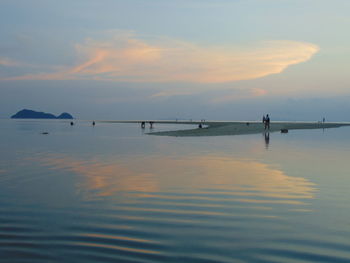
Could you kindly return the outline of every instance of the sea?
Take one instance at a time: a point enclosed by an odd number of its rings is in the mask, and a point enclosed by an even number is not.
[[[312,130],[292,130],[285,134],[280,133],[203,137],[173,137],[148,135],[153,131],[184,129],[194,126],[157,124],[151,130],[147,124],[144,130],[137,124],[106,123],[74,120],[74,126],[64,120],[0,120],[0,262],[191,262],[345,262],[350,262],[350,127]]]

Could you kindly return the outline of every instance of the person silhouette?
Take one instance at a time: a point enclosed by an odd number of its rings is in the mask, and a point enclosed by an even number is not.
[[[269,131],[270,127],[270,118],[268,113],[265,118],[265,130],[268,129]]]
[[[265,115],[263,115],[262,122],[264,126],[265,131],[266,129],[266,119]]]

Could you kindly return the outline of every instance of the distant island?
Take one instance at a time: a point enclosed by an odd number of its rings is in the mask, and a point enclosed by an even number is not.
[[[11,118],[16,119],[73,119],[73,116],[70,114],[65,112],[61,114],[58,116],[56,116],[50,113],[41,112],[25,109],[24,109],[11,116]]]

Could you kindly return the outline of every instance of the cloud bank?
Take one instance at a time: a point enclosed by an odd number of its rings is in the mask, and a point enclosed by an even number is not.
[[[144,82],[181,82],[204,83],[219,83],[260,78],[268,75],[280,73],[289,66],[307,61],[319,50],[318,46],[310,43],[283,40],[267,41],[244,47],[232,46],[204,46],[179,40],[159,38],[147,39],[142,39],[130,34],[120,34],[112,37],[105,41],[89,39],[75,46],[76,52],[76,62],[71,66],[64,66],[54,65],[50,73],[44,67],[40,73],[31,73],[13,77],[1,78],[8,80],[51,80],[86,79],[107,81]],[[1,64],[5,66],[12,64],[10,60],[3,60]]]

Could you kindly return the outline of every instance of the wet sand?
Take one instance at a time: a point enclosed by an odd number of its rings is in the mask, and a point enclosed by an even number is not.
[[[207,121],[203,122],[199,121],[166,121],[148,120],[144,122],[148,125],[149,121],[155,124],[182,124],[197,125],[202,124],[203,128],[199,128],[191,129],[170,131],[150,132],[149,135],[170,136],[177,136],[181,137],[194,136],[215,136],[232,135],[253,134],[265,132],[264,126],[262,122],[252,121],[239,121],[235,122],[223,121]],[[301,129],[316,129],[335,128],[343,126],[350,126],[350,123],[346,122],[328,122],[324,123],[320,122],[271,122],[269,132],[281,132],[282,129],[292,130]],[[103,121],[110,123],[139,123],[143,122],[142,120],[138,121]]]

